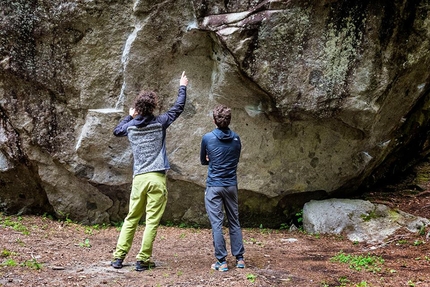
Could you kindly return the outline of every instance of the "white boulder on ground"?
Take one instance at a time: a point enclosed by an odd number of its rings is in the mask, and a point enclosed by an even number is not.
[[[349,240],[356,242],[380,243],[400,229],[404,229],[410,232],[418,232],[430,223],[428,219],[416,216],[397,210],[391,209],[383,204],[374,204],[368,201],[356,199],[328,199],[326,200],[312,200],[304,205],[303,212],[303,227],[305,231],[309,233],[330,234],[345,234]]]

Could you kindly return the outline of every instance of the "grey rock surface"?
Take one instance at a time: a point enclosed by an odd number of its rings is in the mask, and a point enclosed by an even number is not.
[[[429,68],[430,9],[427,0],[385,3],[361,1],[166,1],[121,0],[99,1],[41,1],[7,0],[0,3],[0,207],[10,212],[55,211],[56,215],[90,223],[121,220],[126,213],[131,177],[131,154],[127,140],[112,136],[112,129],[127,112],[137,92],[142,89],[155,89],[160,97],[160,112],[164,111],[174,102],[181,72],[185,70],[190,80],[186,108],[182,116],[169,128],[167,146],[172,170],[168,173],[171,196],[164,220],[205,224],[203,201],[206,168],[200,165],[198,155],[201,136],[213,128],[211,109],[220,102],[233,108],[232,128],[242,137],[243,151],[238,171],[241,207],[240,212],[245,225],[277,226],[286,222],[307,201],[341,193],[347,195],[359,187],[413,163],[416,156],[426,154],[430,76]]]
[[[404,229],[410,232],[418,232],[430,224],[430,220],[412,215],[398,210],[394,210],[382,204],[373,204],[369,201],[348,199],[333,199],[323,200],[313,200],[305,204],[303,210],[303,227],[305,231],[314,234],[346,234],[349,240],[356,242],[380,243],[400,229]]]

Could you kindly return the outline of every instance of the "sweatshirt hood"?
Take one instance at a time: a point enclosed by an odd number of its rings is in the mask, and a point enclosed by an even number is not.
[[[144,127],[148,125],[154,118],[154,117],[155,116],[151,115],[146,116],[138,115],[134,118],[135,125],[140,128],[140,127]]]
[[[220,129],[218,128],[212,131],[212,132],[219,140],[224,141],[230,141],[234,138],[233,133],[230,129]]]

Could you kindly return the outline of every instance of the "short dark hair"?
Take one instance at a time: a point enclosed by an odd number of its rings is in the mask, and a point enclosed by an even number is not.
[[[215,123],[216,124],[218,128],[228,128],[229,125],[231,120],[231,109],[228,107],[224,105],[219,105],[215,107],[213,111],[213,116]]]
[[[158,99],[157,94],[153,91],[141,91],[136,98],[134,103],[134,107],[137,113],[143,116],[154,114],[153,113],[158,104]]]

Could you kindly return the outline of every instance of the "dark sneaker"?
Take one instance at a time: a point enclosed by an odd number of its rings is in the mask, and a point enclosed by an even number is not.
[[[215,270],[222,271],[220,272],[224,272],[228,271],[228,266],[226,261],[222,262],[217,261],[216,263],[212,264],[211,268]]]
[[[239,268],[243,268],[241,269],[245,268],[245,262],[243,258],[239,259],[236,261],[236,267]]]
[[[135,266],[135,270],[138,271],[142,271],[150,269],[155,267],[155,263],[151,261],[137,261]]]
[[[123,266],[123,259],[117,258],[115,259],[113,259],[115,260],[111,262],[111,266],[115,268],[116,269],[121,269]]]

